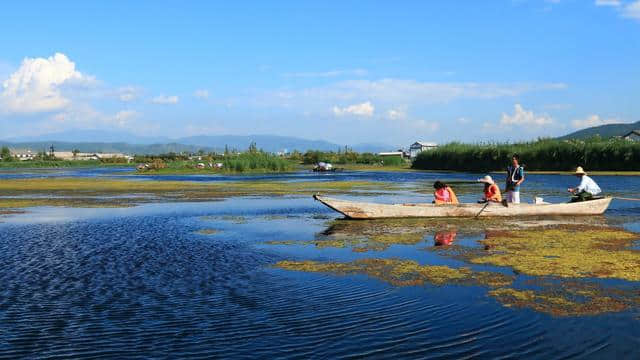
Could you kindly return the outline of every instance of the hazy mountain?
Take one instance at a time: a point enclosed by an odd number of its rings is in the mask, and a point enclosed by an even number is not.
[[[294,150],[304,151],[309,150],[324,150],[322,151],[337,150],[343,146],[322,140],[310,140],[293,137],[270,135],[249,135],[245,136],[237,135],[220,135],[212,136],[204,135],[202,136],[195,136],[175,139],[174,141],[182,144],[207,147],[222,150],[227,146],[233,148],[242,150],[247,148],[251,142],[255,142],[260,149],[271,152],[275,152],[287,150],[291,151]]]
[[[122,131],[92,130],[70,130],[66,131],[35,136],[27,136],[7,138],[0,141],[19,142],[65,142],[69,143],[74,142],[103,143],[118,143],[141,144],[153,144],[174,142],[174,140],[164,137],[155,137],[139,136],[128,132]]]
[[[558,138],[561,139],[584,139],[592,137],[598,135],[603,138],[609,138],[617,136],[621,136],[631,131],[640,129],[640,120],[639,122],[633,123],[610,124],[587,128],[577,131]]]
[[[322,140],[311,140],[293,137],[272,135],[211,135],[195,136],[172,139],[164,137],[151,137],[139,136],[125,132],[94,130],[73,130],[64,132],[36,136],[8,138],[10,139],[0,140],[0,145],[7,145],[13,148],[29,149],[36,151],[47,149],[52,145],[59,151],[69,151],[77,149],[83,152],[119,152],[133,154],[152,154],[172,152],[195,152],[201,149],[207,151],[223,151],[227,146],[229,149],[246,150],[251,142],[255,142],[260,149],[270,152],[289,151],[298,150],[303,152],[309,150],[333,151],[344,149],[344,145],[337,144]],[[377,152],[394,150],[396,147],[377,143],[370,144],[357,144],[349,147],[360,152]]]

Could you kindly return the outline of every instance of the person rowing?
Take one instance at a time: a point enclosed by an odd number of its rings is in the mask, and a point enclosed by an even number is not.
[[[482,203],[493,202],[502,203],[502,196],[499,188],[494,181],[490,175],[487,175],[482,178],[476,181],[484,183],[484,194],[483,199],[478,202]]]
[[[573,195],[571,202],[580,202],[584,201],[593,200],[594,196],[601,193],[601,189],[593,179],[589,177],[582,167],[578,166],[574,174],[577,177],[581,178],[580,184],[575,188],[569,188],[567,191]]]
[[[436,181],[433,186],[435,190],[434,193],[434,199],[433,203],[437,205],[444,204],[460,204],[455,193],[451,188],[451,187],[444,183],[440,181]]]

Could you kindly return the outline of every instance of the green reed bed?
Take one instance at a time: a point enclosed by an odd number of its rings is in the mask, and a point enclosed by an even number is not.
[[[577,165],[582,166],[591,171],[640,171],[640,142],[618,139],[603,140],[598,138],[587,140],[565,140],[543,139],[532,142],[513,143],[481,144],[450,143],[433,150],[420,153],[411,166],[415,169],[428,170],[481,171],[502,170],[510,161],[512,154],[517,153],[528,170],[561,171],[573,170]]]

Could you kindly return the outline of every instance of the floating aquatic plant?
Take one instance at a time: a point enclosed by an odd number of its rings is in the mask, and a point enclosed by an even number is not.
[[[391,283],[396,286],[411,286],[427,284],[437,285],[454,284],[478,284],[490,286],[506,286],[512,282],[512,278],[499,273],[478,272],[466,267],[456,268],[440,265],[421,265],[415,261],[409,260],[372,258],[343,263],[339,262],[295,261],[283,261],[276,263],[276,267],[288,270],[310,272],[318,272],[345,275],[350,274],[362,274]]]
[[[201,235],[213,235],[218,233],[219,231],[215,229],[202,229],[197,231],[197,233]]]
[[[511,267],[519,273],[537,276],[554,276],[566,278],[614,278],[640,282],[640,251],[629,248],[638,235],[621,229],[603,228],[556,228],[539,230],[522,230],[510,232],[488,233],[486,239],[482,241],[487,250],[473,253],[468,260],[476,264],[487,264]]]
[[[512,307],[530,308],[534,310],[556,316],[574,316],[595,315],[603,313],[623,311],[629,307],[627,303],[611,297],[602,295],[593,296],[582,302],[571,299],[566,296],[547,293],[541,293],[530,290],[518,290],[511,288],[499,288],[487,292],[490,296],[494,297],[505,306]]]

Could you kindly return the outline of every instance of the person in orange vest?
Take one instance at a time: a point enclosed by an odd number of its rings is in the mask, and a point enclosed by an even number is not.
[[[487,175],[477,181],[484,183],[484,196],[480,203],[493,202],[502,203],[502,197],[501,192],[498,186],[496,185],[491,176]]]
[[[433,203],[438,205],[443,204],[459,204],[457,197],[454,191],[449,186],[444,183],[440,181],[436,181],[433,186],[435,190],[434,193],[434,199]]]

